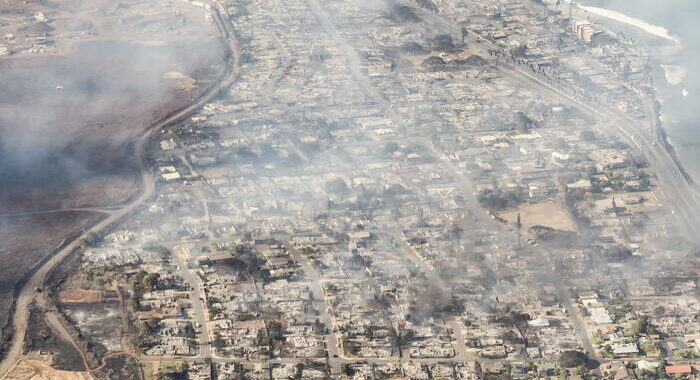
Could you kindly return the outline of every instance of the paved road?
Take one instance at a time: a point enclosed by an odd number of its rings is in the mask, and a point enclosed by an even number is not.
[[[196,359],[201,359],[212,358],[211,347],[211,337],[207,322],[208,317],[204,304],[204,300],[201,281],[196,276],[189,268],[185,262],[186,258],[180,257],[175,250],[173,254],[175,263],[178,267],[178,272],[192,288],[192,292],[190,296],[192,307],[195,313],[195,320],[199,326],[197,328],[198,334],[199,352]]]
[[[581,341],[584,349],[590,359],[601,364],[606,361],[597,356],[586,324],[583,317],[578,309],[571,302],[570,293],[564,284],[561,276],[557,272],[554,283],[557,294],[562,306],[566,310],[569,319],[572,323],[575,332]],[[603,377],[602,368],[598,367],[594,371],[598,376]]]
[[[36,297],[36,289],[43,288],[46,277],[51,270],[81,247],[81,239],[88,236],[96,236],[135,211],[148,200],[152,197],[155,191],[156,180],[149,166],[145,153],[150,137],[159,131],[168,127],[184,119],[217,96],[234,82],[238,74],[238,66],[240,62],[240,53],[235,35],[231,31],[231,26],[224,21],[221,15],[225,10],[217,2],[213,8],[218,27],[222,35],[228,41],[227,46],[230,50],[226,68],[221,80],[207,90],[190,104],[173,112],[144,130],[131,143],[140,174],[140,194],[118,209],[106,211],[106,217],[84,231],[57,251],[45,264],[38,268],[22,288],[16,301],[16,305],[12,320],[14,332],[10,345],[5,356],[0,364],[0,376],[4,375],[21,356],[24,339],[28,323],[29,305]]]
[[[290,244],[286,245],[294,260],[299,263],[307,277],[311,280],[311,289],[317,308],[320,312],[319,321],[325,325],[328,329],[328,333],[324,337],[332,374],[339,374],[341,371],[341,363],[338,359],[347,359],[342,350],[338,339],[334,329],[334,325],[329,310],[330,306],[325,297],[322,286],[322,277],[319,271],[312,266],[304,255],[300,253]]]
[[[454,317],[451,317],[446,320],[446,324],[452,329],[452,338],[455,340],[452,344],[455,351],[455,359],[460,361],[465,362],[471,361],[477,359],[474,357],[469,355],[465,343],[465,338],[463,332],[464,327],[462,323]]]

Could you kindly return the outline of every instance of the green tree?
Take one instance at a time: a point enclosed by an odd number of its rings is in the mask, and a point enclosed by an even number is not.
[[[574,350],[568,350],[561,353],[559,361],[560,366],[564,368],[571,368],[575,367],[584,366],[587,364],[588,358],[586,354],[580,351]]]
[[[644,334],[658,334],[658,330],[650,323],[648,317],[645,316],[640,318],[635,322],[630,327],[627,331],[627,335],[634,336]]]
[[[267,322],[267,328],[270,339],[280,341],[283,339],[284,333],[284,329],[282,324],[278,321],[274,320],[271,320]]]
[[[141,284],[144,290],[147,291],[152,291],[157,289],[160,278],[160,275],[157,273],[149,273],[142,279]]]
[[[680,349],[682,350],[675,351],[674,354],[676,356],[685,359],[690,359],[693,355],[692,351],[688,349]]]

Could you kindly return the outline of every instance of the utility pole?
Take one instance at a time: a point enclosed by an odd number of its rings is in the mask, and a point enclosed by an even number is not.
[[[518,213],[516,222],[517,234],[517,240],[518,248],[521,248],[521,230],[522,226],[521,219],[521,215],[522,214]]]
[[[569,4],[569,20],[573,20],[572,19],[573,10],[572,9],[574,4],[573,1],[570,1]]]

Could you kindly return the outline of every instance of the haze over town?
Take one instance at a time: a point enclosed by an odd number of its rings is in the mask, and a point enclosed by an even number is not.
[[[666,131],[670,109],[692,115],[692,102],[670,103],[667,93],[688,98],[687,56],[697,51],[674,30],[595,5],[553,0],[0,0],[0,175],[0,379],[416,379],[696,379],[700,342],[698,186],[686,164],[689,153],[678,154]]]

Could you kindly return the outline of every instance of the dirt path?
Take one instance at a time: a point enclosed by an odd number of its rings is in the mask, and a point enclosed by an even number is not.
[[[304,272],[310,281],[314,304],[319,312],[319,321],[327,327],[328,332],[324,337],[328,356],[328,360],[331,366],[332,374],[338,374],[342,372],[342,363],[337,359],[349,359],[344,353],[335,331],[335,327],[330,312],[330,305],[323,291],[322,282],[323,278],[320,272],[312,266],[307,257],[297,251],[292,244],[286,244],[287,247],[294,260],[300,264]]]
[[[58,315],[54,312],[46,312],[46,319],[52,329],[57,332],[60,337],[67,342],[69,342],[80,355],[83,362],[84,367],[85,371],[89,371],[90,367],[89,363],[83,351],[79,345],[75,341],[70,333],[62,323],[59,319]]]
[[[119,300],[120,312],[120,319],[122,326],[121,349],[126,352],[130,352],[132,348],[129,341],[129,335],[130,329],[127,304],[125,297],[125,291],[121,287],[117,286],[117,292]]]

